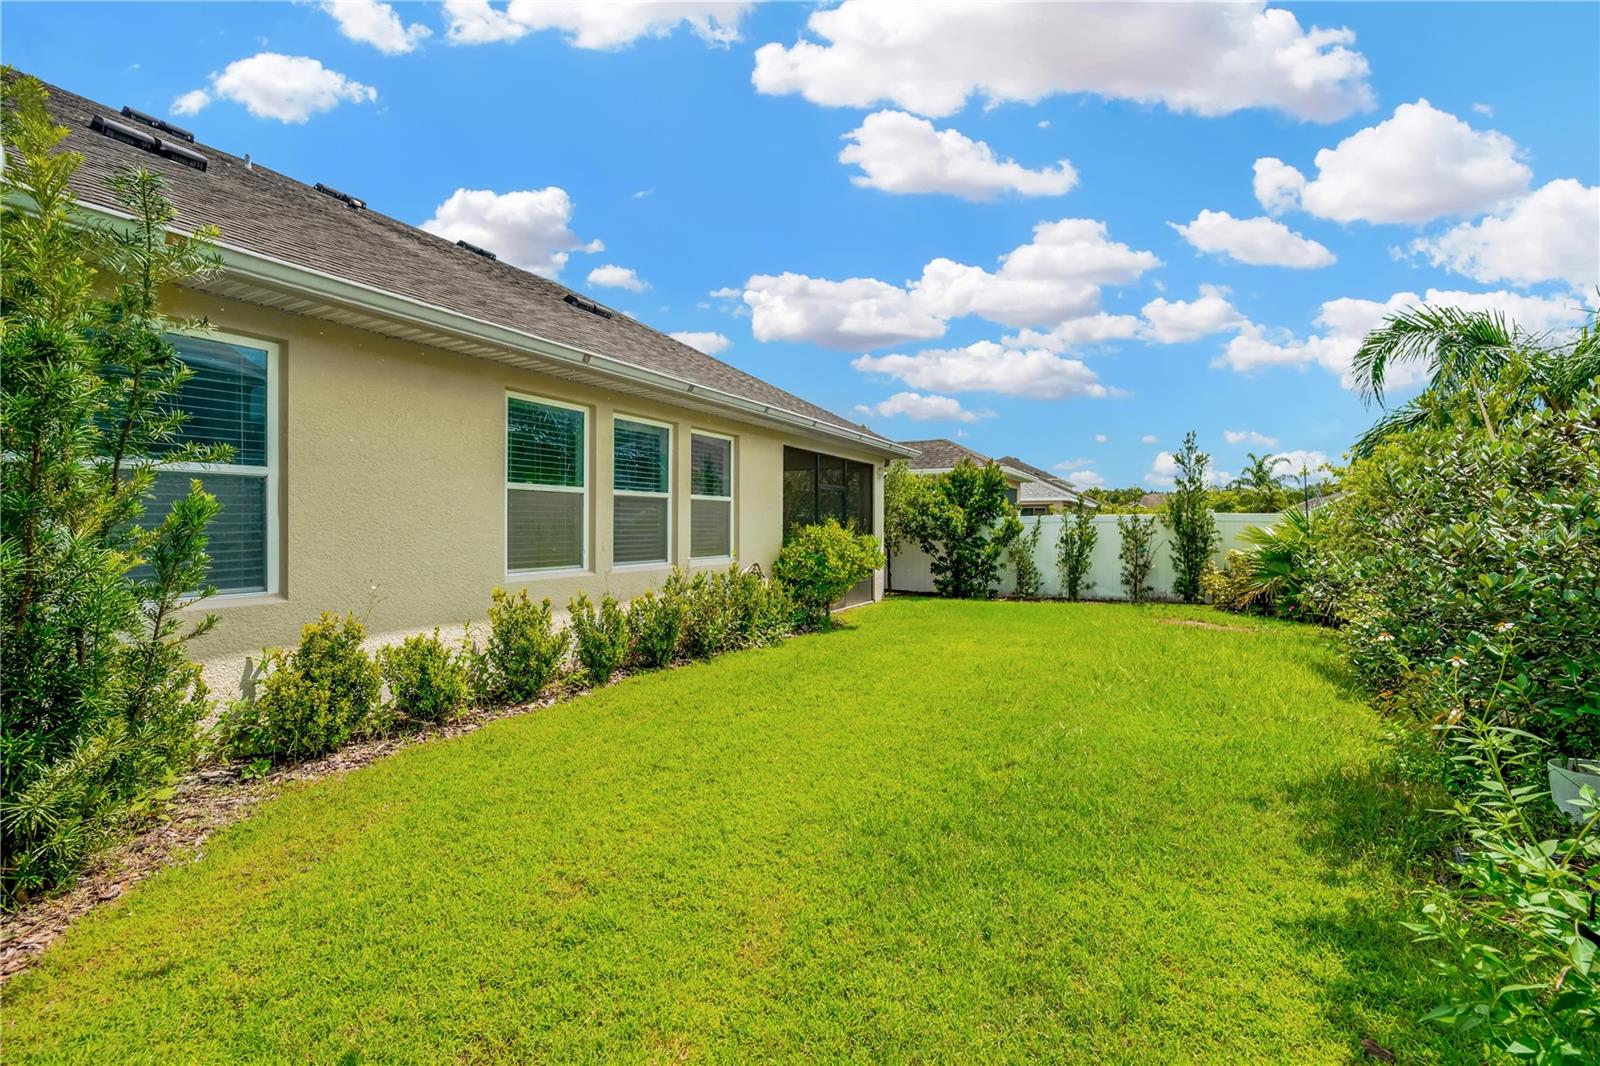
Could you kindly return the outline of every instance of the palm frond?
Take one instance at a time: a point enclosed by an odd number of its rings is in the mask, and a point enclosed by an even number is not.
[[[1432,410],[1414,399],[1399,407],[1387,411],[1370,427],[1359,436],[1351,447],[1351,457],[1358,459],[1369,457],[1377,447],[1394,436],[1417,428],[1427,423],[1432,415]]]
[[[1352,375],[1362,399],[1382,403],[1386,375],[1391,366],[1407,363],[1425,363],[1435,386],[1459,383],[1471,371],[1502,366],[1519,344],[1516,333],[1500,311],[1468,311],[1452,307],[1416,306],[1388,316],[1382,326],[1368,334],[1352,359]]]

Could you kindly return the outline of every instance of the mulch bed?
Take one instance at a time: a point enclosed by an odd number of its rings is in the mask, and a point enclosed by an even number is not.
[[[30,967],[73,921],[97,907],[120,897],[126,889],[168,866],[198,859],[208,838],[218,830],[249,816],[259,804],[296,782],[307,782],[357,769],[414,744],[471,733],[493,721],[537,710],[589,690],[573,687],[526,704],[469,711],[447,723],[414,732],[355,743],[318,760],[282,768],[262,778],[242,781],[238,766],[204,766],[187,775],[160,813],[134,829],[133,836],[99,854],[72,888],[59,895],[41,898],[0,919],[0,984]]]

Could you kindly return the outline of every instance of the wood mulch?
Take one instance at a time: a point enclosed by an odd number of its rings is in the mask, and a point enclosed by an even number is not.
[[[59,895],[41,898],[0,917],[0,984],[31,966],[80,916],[121,896],[130,887],[166,867],[200,858],[207,838],[220,829],[248,817],[262,803],[296,782],[308,782],[357,769],[414,744],[471,733],[496,720],[524,714],[587,691],[575,686],[526,704],[469,711],[449,722],[410,733],[355,743],[321,759],[277,770],[264,777],[244,781],[240,776],[241,766],[203,766],[183,779],[161,811],[136,828],[131,836],[97,856],[72,888]]]

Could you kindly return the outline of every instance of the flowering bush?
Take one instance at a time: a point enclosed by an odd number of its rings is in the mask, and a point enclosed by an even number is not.
[[[1592,393],[1565,409],[1528,411],[1504,422],[1493,436],[1474,426],[1421,429],[1393,439],[1353,466],[1342,481],[1344,496],[1327,509],[1326,549],[1314,564],[1318,580],[1331,587],[1346,625],[1342,635],[1350,663],[1386,701],[1422,707],[1429,715],[1455,719],[1479,714],[1551,742],[1560,754],[1600,755],[1600,527],[1600,401]]]

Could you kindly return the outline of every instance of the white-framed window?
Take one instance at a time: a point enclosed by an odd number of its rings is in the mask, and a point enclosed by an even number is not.
[[[614,423],[613,486],[613,560],[616,565],[663,564],[671,559],[671,472],[672,432],[669,424],[616,415]]]
[[[508,574],[584,569],[587,564],[588,522],[588,409],[576,405],[510,393],[506,402],[506,569]]]
[[[690,493],[691,497],[690,532],[690,555],[692,559],[727,559],[733,556],[734,478],[733,458],[734,442],[733,437],[702,431],[692,431],[691,437]]]
[[[175,463],[159,468],[145,511],[146,520],[160,522],[196,479],[222,506],[207,528],[207,581],[221,597],[271,593],[279,591],[278,446],[279,347],[270,341],[217,331],[200,334],[170,333],[165,338],[192,374],[169,404],[187,416],[176,436],[175,444],[224,444],[233,450],[229,461],[218,463]]]

